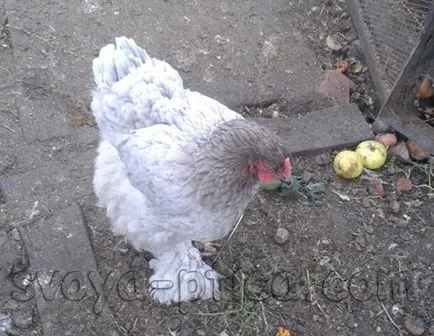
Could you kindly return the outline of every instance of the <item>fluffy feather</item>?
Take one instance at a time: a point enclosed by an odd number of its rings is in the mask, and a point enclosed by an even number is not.
[[[96,86],[91,107],[101,133],[101,141],[95,166],[94,187],[98,199],[107,210],[115,234],[126,236],[135,248],[152,252],[155,258],[150,264],[155,273],[150,279],[151,296],[160,302],[168,304],[200,298],[207,299],[218,296],[218,274],[202,261],[198,251],[191,244],[191,240],[206,241],[216,240],[226,235],[259,189],[257,181],[248,169],[247,163],[251,160],[263,159],[273,165],[279,166],[281,159],[287,156],[286,150],[275,136],[253,123],[246,121],[238,114],[212,99],[184,88],[180,75],[167,63],[152,58],[132,40],[122,37],[116,39],[116,45],[110,44],[102,48],[98,57],[93,62],[93,69]],[[197,291],[190,293],[185,285],[193,281],[198,282]]]

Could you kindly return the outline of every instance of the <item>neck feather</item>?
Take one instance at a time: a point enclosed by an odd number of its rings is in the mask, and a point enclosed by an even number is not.
[[[250,173],[248,164],[250,160],[267,159],[272,154],[266,152],[276,150],[280,145],[276,137],[267,130],[254,123],[241,119],[224,122],[202,141],[201,148],[196,157],[194,166],[196,185],[200,185],[199,197],[202,204],[216,208],[228,207],[237,205],[245,208],[259,188],[256,178]]]

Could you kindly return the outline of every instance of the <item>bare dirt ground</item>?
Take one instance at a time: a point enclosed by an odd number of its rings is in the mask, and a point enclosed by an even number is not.
[[[122,300],[116,293],[109,303],[120,323],[134,328],[131,335],[145,329],[151,334],[167,334],[168,329],[176,330],[178,335],[235,335],[270,335],[275,326],[282,324],[293,330],[295,335],[399,335],[391,319],[403,330],[402,323],[408,315],[420,316],[428,326],[432,322],[433,310],[432,281],[432,261],[434,257],[432,245],[434,215],[431,203],[423,201],[426,197],[421,189],[407,195],[397,195],[390,186],[386,185],[391,196],[401,201],[402,209],[396,214],[389,209],[388,202],[367,192],[368,180],[353,182],[338,180],[328,166],[318,166],[312,156],[303,156],[296,159],[297,167],[311,176],[313,182],[325,182],[327,191],[320,199],[321,203],[314,204],[304,195],[276,198],[276,194],[266,193],[258,196],[247,211],[241,225],[216,262],[216,268],[228,278],[222,283],[223,297],[222,301],[185,304],[167,309],[151,303],[143,289]],[[146,256],[129,249],[123,250],[117,247],[102,212],[89,201],[85,206],[96,244],[95,249],[103,275],[115,271],[118,277],[130,269],[147,275]],[[289,240],[283,244],[277,244],[274,238],[277,228],[286,228],[289,232]],[[381,172],[386,182],[394,179],[385,167]],[[135,295],[138,301],[129,302]],[[146,310],[147,316],[141,315]]]
[[[258,1],[222,2],[170,1],[82,1],[72,5],[64,3],[0,0],[0,142],[0,259],[0,335],[43,335],[40,313],[34,299],[19,302],[11,293],[26,291],[29,281],[10,277],[30,268],[23,237],[23,218],[33,218],[24,225],[34,225],[40,214],[49,217],[74,204],[78,204],[89,234],[99,273],[105,282],[107,302],[102,305],[90,304],[90,313],[96,321],[103,318],[102,311],[109,310],[115,326],[109,335],[273,335],[276,326],[284,325],[296,336],[334,335],[410,335],[404,321],[423,323],[424,335],[434,335],[434,246],[434,210],[427,162],[418,165],[390,162],[377,172],[385,183],[386,197],[379,197],[369,190],[370,174],[354,181],[339,180],[331,170],[329,161],[333,153],[297,155],[294,159],[294,166],[305,187],[291,197],[264,192],[253,201],[231,240],[218,242],[221,255],[207,258],[223,276],[221,300],[163,307],[150,300],[146,287],[148,254],[135,251],[113,236],[103,210],[97,207],[91,184],[93,162],[98,135],[94,125],[86,123],[91,85],[91,61],[101,47],[120,34],[136,38],[154,56],[166,60],[179,70],[187,86],[216,98],[247,116],[259,116],[274,111],[290,116],[327,106],[323,100],[316,98],[314,88],[321,79],[323,70],[332,68],[339,59],[351,57],[360,58],[354,33],[343,0],[305,1],[273,1],[269,5]],[[349,73],[358,86],[352,98],[369,118],[375,115],[376,101],[367,72]],[[77,329],[65,330],[64,335],[103,335],[107,332],[77,322]],[[326,36],[337,33],[343,36],[344,50],[333,52],[325,45]],[[409,192],[399,193],[392,184],[400,176],[409,176],[416,186]],[[320,182],[326,189],[312,199],[306,187]],[[279,227],[289,231],[289,239],[279,245],[275,236]],[[389,207],[392,200],[399,201],[400,209]]]

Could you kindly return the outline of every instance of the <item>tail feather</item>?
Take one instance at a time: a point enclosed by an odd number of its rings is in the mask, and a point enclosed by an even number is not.
[[[131,39],[124,37],[115,38],[115,43],[109,44],[101,48],[99,55],[93,62],[93,70],[96,87],[93,93],[91,108],[103,138],[109,141],[115,147],[131,135],[131,131],[152,126],[157,124],[180,125],[190,111],[186,92],[178,72],[165,62],[152,58]]]
[[[93,62],[93,72],[95,81],[98,86],[106,85],[110,86],[115,82],[123,78],[129,73],[131,68],[138,67],[146,62],[150,58],[146,52],[136,44],[134,40],[124,37],[120,37],[115,40],[117,44],[109,44],[102,48],[98,57]]]

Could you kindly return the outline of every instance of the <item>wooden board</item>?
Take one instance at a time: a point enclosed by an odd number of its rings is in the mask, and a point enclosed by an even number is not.
[[[354,145],[361,141],[373,138],[373,131],[356,105],[352,104],[351,105],[339,106],[312,112],[293,118],[267,118],[256,119],[256,122],[273,130],[277,134],[287,143],[291,153],[312,152]]]
[[[79,207],[75,204],[57,211],[54,215],[42,218],[35,222],[25,226],[20,229],[30,261],[30,273],[32,277],[33,293],[21,293],[21,296],[35,297],[43,329],[44,336],[75,335],[117,335],[116,327],[111,311],[98,294],[94,287],[101,293],[100,286],[103,280],[99,275],[91,246]]]

